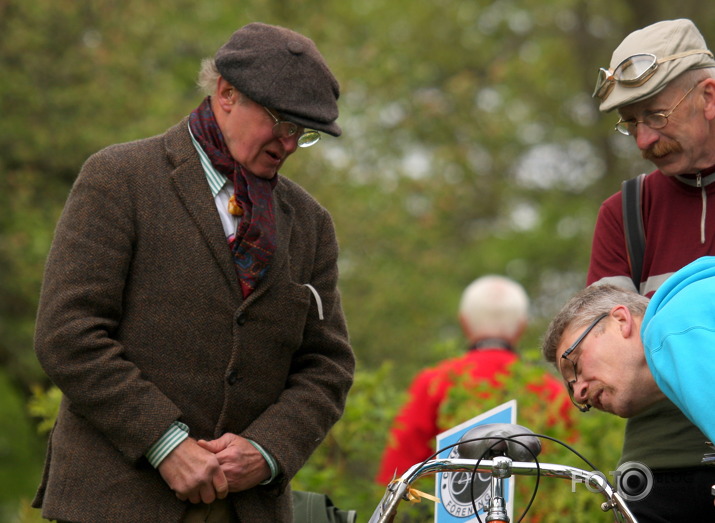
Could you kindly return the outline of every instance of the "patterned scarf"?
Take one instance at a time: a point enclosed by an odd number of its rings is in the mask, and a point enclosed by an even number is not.
[[[233,159],[225,142],[210,105],[210,97],[206,97],[200,105],[189,116],[189,126],[194,137],[206,153],[215,169],[232,181],[235,195],[244,211],[240,224],[235,236],[230,236],[228,240],[244,299],[249,296],[268,269],[276,248],[276,229],[273,208],[272,191],[277,182],[278,174],[269,180],[254,175]]]

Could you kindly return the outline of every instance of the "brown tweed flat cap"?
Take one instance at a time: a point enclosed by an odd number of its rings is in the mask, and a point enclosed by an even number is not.
[[[307,128],[325,132],[338,137],[342,131],[335,121],[338,116],[339,85],[317,48],[312,40],[287,28],[259,23],[251,23],[237,30],[217,52],[215,58],[218,71],[233,86],[254,101],[278,112],[287,120]]]

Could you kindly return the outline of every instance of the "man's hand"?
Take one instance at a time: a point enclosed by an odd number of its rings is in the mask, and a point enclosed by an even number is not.
[[[228,482],[229,492],[238,492],[252,488],[270,477],[271,473],[268,464],[258,450],[246,439],[235,434],[228,433],[215,440],[208,441],[198,440],[198,445],[204,449],[214,453]]]
[[[195,503],[210,503],[218,499],[223,499],[228,495],[229,487],[227,479],[216,456],[197,444],[196,440],[188,437],[166,456],[159,465],[158,469],[162,477],[180,500]]]

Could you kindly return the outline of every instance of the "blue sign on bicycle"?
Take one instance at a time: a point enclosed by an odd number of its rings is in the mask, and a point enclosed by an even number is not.
[[[490,474],[475,474],[464,472],[437,473],[436,480],[436,496],[442,501],[436,504],[435,515],[435,523],[448,523],[452,522],[467,523],[478,520],[475,516],[475,506],[480,517],[484,515],[489,504],[491,494],[490,489]],[[476,426],[494,423],[516,423],[516,400],[511,400],[438,435],[437,440],[437,449],[441,449],[457,443],[465,433]],[[504,496],[507,503],[507,510],[510,520],[513,520],[514,477],[509,477],[504,484]],[[449,447],[439,454],[437,458],[460,458],[456,447]]]

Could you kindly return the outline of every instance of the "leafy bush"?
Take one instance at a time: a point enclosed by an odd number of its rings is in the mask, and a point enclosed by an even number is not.
[[[0,419],[2,419],[0,434],[0,521],[4,523],[17,521],[18,502],[22,502],[25,506],[22,511],[31,512],[28,506],[31,496],[33,496],[39,481],[44,452],[43,439],[38,436],[32,422],[26,415],[24,397],[16,392],[4,370],[0,368]],[[19,520],[28,523],[30,519]]]
[[[53,426],[58,413],[62,395],[61,391],[56,387],[51,387],[45,390],[38,386],[32,387],[32,396],[28,404],[28,411],[30,415],[39,420],[38,427],[38,432],[42,434],[49,433]]]

